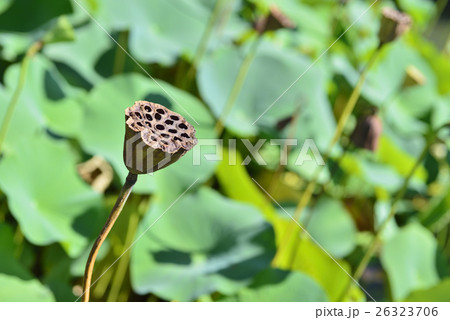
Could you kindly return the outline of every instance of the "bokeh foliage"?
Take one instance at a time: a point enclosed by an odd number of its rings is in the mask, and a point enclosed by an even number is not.
[[[124,109],[140,99],[160,103],[179,113],[195,126],[198,139],[216,138],[215,123],[226,111],[223,160],[206,161],[204,155],[214,152],[214,147],[198,147],[175,164],[153,175],[141,176],[124,212],[101,251],[93,280],[105,273],[91,290],[94,301],[364,301],[368,298],[361,289],[351,283],[347,273],[352,275],[425,146],[429,147],[396,207],[396,216],[381,233],[381,242],[360,283],[378,301],[450,301],[449,235],[450,199],[450,140],[447,130],[440,130],[430,143],[430,135],[450,120],[450,24],[431,0],[378,1],[359,19],[373,0],[292,0],[149,0],[112,1],[102,0],[6,0],[0,2],[0,118],[2,123],[15,91],[23,84],[6,136],[0,145],[0,301],[75,301],[80,294],[80,284],[87,255],[112,206],[127,173],[122,158]],[[382,47],[362,89],[359,101],[318,180],[318,185],[300,220],[315,241],[297,226],[281,265],[270,265],[291,221],[277,203],[292,215],[308,181],[313,179],[316,164],[307,161],[303,166],[294,165],[304,139],[313,139],[321,152],[325,151],[333,136],[340,115],[364,67],[377,47],[381,7],[396,6],[413,17],[413,28],[401,38]],[[230,165],[227,159],[235,157],[239,165],[249,152],[239,143],[236,153],[226,149],[228,139],[268,139],[295,138],[302,142],[290,150],[288,166],[280,166],[279,146],[267,144],[260,150],[268,166],[251,162],[248,166]],[[354,148],[348,140],[358,119],[374,106],[383,126],[377,151]],[[80,177],[80,164],[94,156],[101,157],[112,173],[102,191]],[[281,28],[260,34],[255,31],[255,22],[269,15],[274,3],[295,28]],[[43,43],[40,51],[31,57],[22,82],[20,73],[27,50],[35,43]],[[407,82],[411,66],[420,72],[425,81],[411,85]],[[200,167],[192,165],[195,156],[202,158]],[[295,80],[299,79],[280,99],[276,100]],[[274,197],[269,198],[252,178]]]

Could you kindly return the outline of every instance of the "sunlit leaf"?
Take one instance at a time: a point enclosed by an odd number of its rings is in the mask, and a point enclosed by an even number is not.
[[[390,281],[393,298],[396,300],[401,300],[407,297],[413,290],[427,289],[438,282],[438,277],[435,264],[436,240],[429,231],[418,224],[410,224],[399,231],[383,245],[381,253],[381,261],[386,271]]]
[[[450,278],[445,278],[440,282],[436,285],[428,289],[422,290],[413,291],[405,300],[407,302],[446,302],[450,301]]]
[[[248,302],[324,302],[328,300],[326,295],[322,288],[309,276],[300,272],[290,272],[274,269],[268,269],[258,274],[250,286],[241,290],[237,296],[237,301]]]
[[[91,23],[76,30],[76,37],[74,42],[58,43],[52,44],[44,48],[44,53],[53,60],[66,64],[82,76],[93,85],[102,79],[96,71],[94,67],[96,62],[100,57],[113,43],[106,33],[94,23]]]
[[[0,301],[5,302],[50,302],[54,301],[53,295],[49,289],[45,287],[37,280],[24,280],[11,276],[0,274]]]
[[[313,238],[333,256],[333,257],[340,258],[344,257],[352,251],[356,244],[356,227],[349,213],[342,204],[342,203],[331,198],[323,197],[318,202],[303,218],[308,221],[307,228]]]
[[[337,301],[341,298],[348,284],[352,282],[352,281],[348,274],[351,272],[350,267],[348,263],[341,259],[336,259],[334,260],[331,258],[307,236],[303,234],[297,243],[295,258],[294,262],[292,264],[293,269],[303,272],[311,277],[319,284],[323,287],[330,301]],[[349,296],[343,297],[345,302],[354,300],[361,301],[365,299],[364,294],[359,290],[361,289],[354,287]]]

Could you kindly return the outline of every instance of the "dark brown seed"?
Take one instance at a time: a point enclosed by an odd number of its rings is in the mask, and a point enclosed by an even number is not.
[[[350,138],[352,142],[356,147],[365,149],[373,151],[377,150],[379,142],[379,138],[382,132],[382,123],[378,116],[374,114],[360,117],[354,130]]]

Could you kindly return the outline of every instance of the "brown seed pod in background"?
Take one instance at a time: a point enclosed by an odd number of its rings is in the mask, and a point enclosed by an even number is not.
[[[296,27],[295,23],[288,17],[275,5],[271,5],[269,9],[269,15],[265,17],[262,17],[255,22],[254,28],[261,34],[267,31],[275,31],[279,29],[285,28],[290,29],[295,29]]]
[[[99,192],[103,193],[109,186],[113,179],[113,170],[109,163],[100,156],[95,156],[90,159],[82,163],[78,164],[77,169],[79,174],[83,180],[90,184],[93,189]]]
[[[380,119],[375,113],[367,115],[361,116],[358,120],[357,124],[350,138],[353,144],[357,147],[362,148],[373,151],[377,151],[380,136],[382,132],[382,123]]]
[[[131,173],[138,174],[144,174],[154,172],[163,168],[175,162],[188,151],[194,147],[198,142],[195,136],[195,129],[180,115],[159,104],[145,101],[138,101],[132,106],[125,110],[126,128],[124,146],[124,161],[126,166]]]
[[[389,7],[382,8],[382,16],[380,28],[378,35],[380,43],[380,46],[384,44],[392,41],[399,37],[411,27],[412,21],[409,15],[401,12]]]
[[[407,88],[419,85],[424,85],[426,82],[426,78],[425,76],[419,69],[412,65],[409,65],[406,69],[404,81],[402,85],[405,88]]]

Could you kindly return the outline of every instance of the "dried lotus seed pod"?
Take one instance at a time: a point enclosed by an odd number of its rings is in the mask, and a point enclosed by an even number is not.
[[[124,161],[126,166],[131,173],[138,174],[144,174],[154,172],[163,168],[175,162],[188,151],[194,147],[198,142],[195,136],[195,129],[180,115],[159,104],[145,101],[137,101],[133,106],[126,109],[125,114],[126,126],[124,146]]]
[[[381,119],[377,115],[375,109],[373,109],[372,114],[368,114],[360,117],[354,130],[350,137],[351,140],[355,147],[366,149],[374,152],[378,149],[379,141],[383,129]]]
[[[380,41],[380,45],[390,42],[401,36],[405,32],[409,29],[412,23],[411,17],[407,14],[401,12],[389,7],[382,8],[382,16],[380,29],[378,35]]]
[[[405,88],[412,87],[418,85],[423,85],[426,83],[426,79],[427,80],[425,76],[419,69],[412,65],[410,65],[406,68],[406,72],[403,84],[401,85]]]

